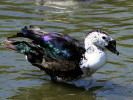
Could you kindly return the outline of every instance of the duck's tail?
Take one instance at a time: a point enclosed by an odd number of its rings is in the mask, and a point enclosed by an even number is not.
[[[42,55],[38,48],[37,49],[36,45],[31,42],[20,41],[12,40],[7,39],[7,41],[6,39],[3,43],[4,46],[10,49],[18,52],[19,53],[23,54],[27,56],[27,60],[31,62],[32,63],[37,62],[41,62],[42,60]]]

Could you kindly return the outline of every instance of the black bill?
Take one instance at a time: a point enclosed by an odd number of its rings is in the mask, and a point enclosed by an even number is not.
[[[116,41],[113,39],[112,38],[109,42],[108,46],[105,46],[108,50],[115,54],[119,55],[119,53],[116,49]]]

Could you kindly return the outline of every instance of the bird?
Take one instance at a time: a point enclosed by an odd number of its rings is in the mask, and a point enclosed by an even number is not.
[[[21,30],[21,31],[12,36],[9,37],[3,42],[4,46],[10,49],[26,56],[26,58],[32,65],[37,67],[42,70],[52,78],[50,79],[54,82],[62,81],[66,82],[79,80],[87,77],[92,75],[94,73],[99,69],[104,66],[107,60],[107,53],[105,48],[106,48],[113,53],[117,55],[119,55],[119,53],[116,48],[116,42],[113,38],[112,39],[108,33],[102,30],[98,29],[88,32],[83,42],[75,38],[65,34],[54,32],[48,32],[44,30],[44,29],[40,27],[36,27],[31,25],[32,26],[24,26]],[[31,40],[32,41],[24,41],[20,39],[22,38],[27,38]],[[22,37],[18,39],[13,39],[17,37]]]

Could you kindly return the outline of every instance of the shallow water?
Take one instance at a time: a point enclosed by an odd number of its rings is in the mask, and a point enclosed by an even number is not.
[[[63,33],[68,34],[82,41],[83,41],[86,34],[90,31],[97,28],[102,29],[108,32],[111,36],[117,40],[117,48],[120,52],[119,56],[115,55],[108,51],[108,60],[106,65],[95,73],[91,78],[87,78],[81,81],[70,83],[61,83],[55,84],[50,81],[50,77],[42,71],[35,67],[25,60],[24,56],[11,51],[0,45],[0,99],[3,100],[9,99],[12,100],[66,100],[96,100],[133,100],[133,63],[133,28],[133,0],[71,0],[12,0],[0,0],[0,44],[9,36],[19,31],[23,26],[27,25],[31,25],[40,26],[44,28],[48,31]]]

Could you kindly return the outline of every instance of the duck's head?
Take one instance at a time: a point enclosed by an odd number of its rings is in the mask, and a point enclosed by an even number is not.
[[[119,55],[119,53],[116,49],[116,41],[110,37],[108,33],[104,31],[98,29],[93,31],[92,31],[88,33],[85,39],[85,43],[84,41],[85,45],[85,49],[87,50],[89,46],[93,44],[94,45],[107,48],[108,50],[115,54]]]

